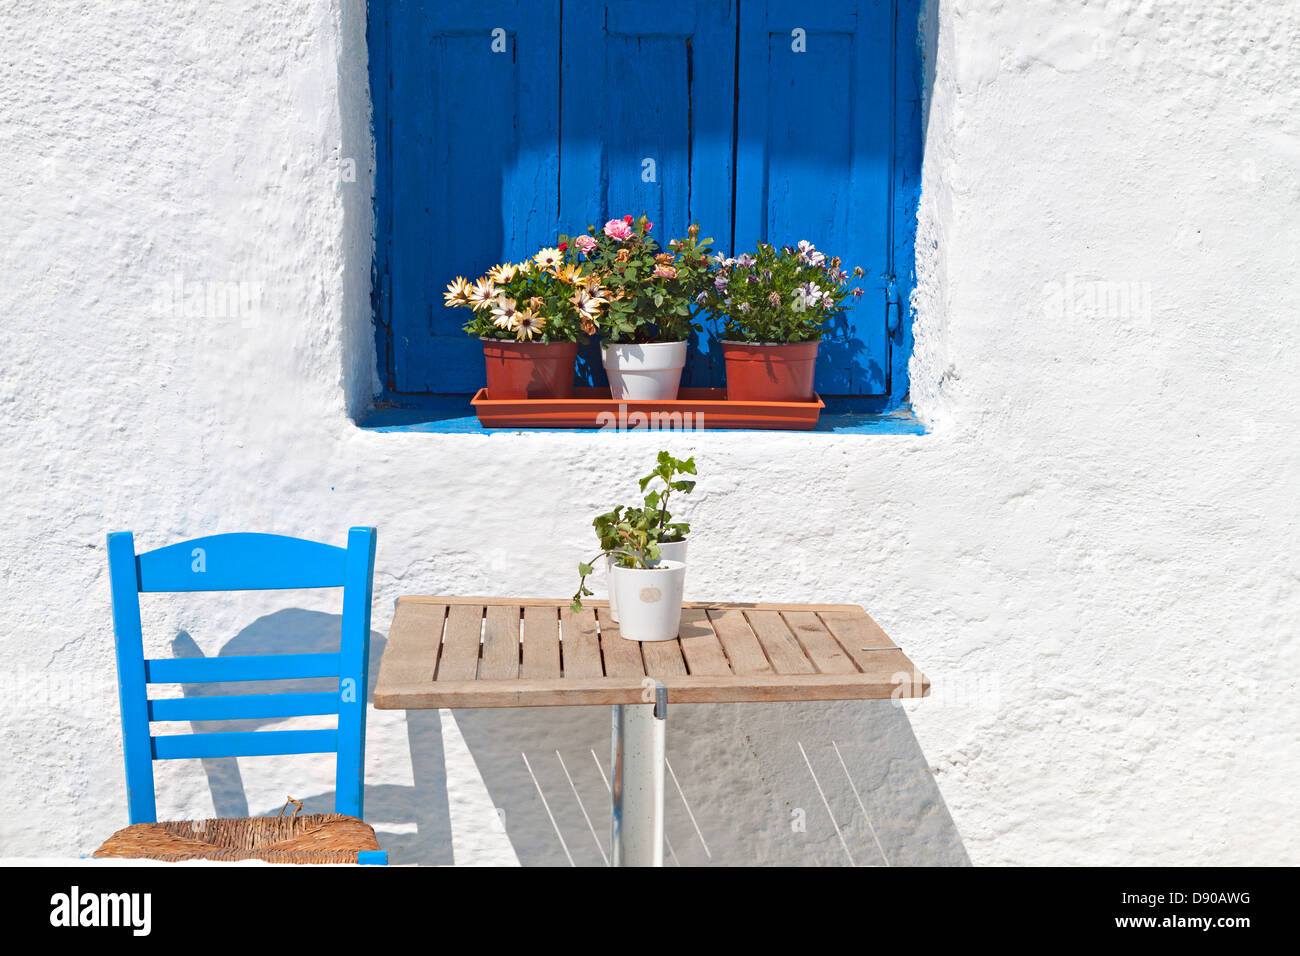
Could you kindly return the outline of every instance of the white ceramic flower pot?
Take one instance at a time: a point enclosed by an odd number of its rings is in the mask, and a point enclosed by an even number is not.
[[[687,550],[687,540],[675,542],[660,543],[660,558],[653,562],[648,562],[653,566],[657,566],[664,561],[676,561],[685,563]],[[615,565],[615,559],[606,556],[607,587],[611,619],[617,624],[620,620],[616,593],[612,581],[612,570]]]
[[[682,371],[686,361],[688,342],[635,344],[610,344],[602,350],[602,362],[609,380],[612,399],[617,400],[674,400],[677,396]]]
[[[660,558],[654,562],[649,562],[652,566],[656,566],[664,561],[675,561],[685,563],[687,551],[687,540],[675,542],[659,542]]]
[[[655,642],[674,640],[679,632],[684,580],[686,567],[682,562],[668,560],[651,569],[630,568],[615,566],[611,573],[611,593],[617,596],[620,618],[620,630],[622,637],[636,641]]]

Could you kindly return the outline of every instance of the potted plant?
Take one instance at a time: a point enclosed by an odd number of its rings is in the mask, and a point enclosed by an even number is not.
[[[640,526],[643,513],[649,517],[643,524],[654,530],[659,555],[647,563],[652,566],[663,560],[686,562],[687,542],[690,526],[684,522],[674,522],[667,506],[671,493],[675,491],[690,494],[696,481],[677,477],[685,474],[696,475],[696,467],[693,457],[683,461],[673,458],[668,451],[659,451],[655,471],[638,481],[643,494],[652,481],[659,479],[664,487],[644,495],[642,506],[621,506],[594,519],[593,525],[603,550],[612,553],[621,544],[617,528],[622,519]],[[620,619],[617,595],[611,586],[609,593],[611,618],[617,623]],[[616,559],[606,556],[606,568],[611,581]]]
[[[661,558],[653,514],[643,509],[635,509],[635,514],[625,514],[621,506],[610,513],[612,539],[608,545],[602,531],[602,550],[589,561],[579,563],[580,584],[570,605],[574,612],[581,610],[581,599],[594,593],[586,586],[586,579],[594,570],[594,562],[603,557],[611,562],[609,587],[612,605],[617,602],[622,636],[636,641],[668,641],[678,636],[686,564]]]
[[[598,277],[571,259],[566,241],[557,247],[542,249],[528,261],[498,265],[473,283],[460,276],[448,284],[444,297],[446,307],[470,309],[471,315],[463,330],[483,341],[488,394],[492,398],[566,398],[572,395],[577,348],[599,328],[599,317],[609,298]]]
[[[725,318],[722,344],[728,400],[806,402],[814,399],[814,376],[819,343],[830,319],[846,310],[846,300],[860,298],[862,289],[848,287],[849,273],[843,271],[839,257],[828,258],[806,240],[780,249],[760,241],[755,252],[732,258],[716,255],[713,282],[703,296],[706,305]],[[864,275],[860,267],[851,272],[854,278]]]
[[[691,493],[696,482],[677,476],[696,473],[694,459],[678,460],[665,451],[660,451],[655,470],[640,481],[641,491],[658,478],[664,485],[646,495],[641,506],[619,506],[592,521],[602,550],[588,562],[579,562],[580,583],[571,605],[575,613],[581,609],[581,599],[594,593],[586,586],[586,578],[594,571],[594,562],[604,557],[608,572],[611,619],[620,623],[623,636],[636,640],[654,641],[671,640],[677,636],[686,565],[685,550],[689,524],[674,521],[666,506],[672,491]],[[646,575],[653,571],[670,572],[662,575]]]
[[[696,485],[695,480],[680,478],[679,475],[696,475],[696,467],[693,456],[685,460],[678,460],[665,451],[659,451],[655,469],[639,481],[639,488],[644,494],[649,485],[657,479],[663,487],[644,495],[643,505],[654,517],[651,525],[657,529],[657,540],[662,560],[686,561],[686,537],[690,531],[689,523],[674,522],[667,506],[672,491],[690,494]]]
[[[616,400],[675,400],[691,332],[700,328],[693,322],[701,307],[698,298],[708,284],[711,269],[707,254],[710,239],[699,240],[699,225],[690,226],[687,238],[670,240],[666,251],[649,235],[653,226],[644,214],[635,220],[630,215],[608,221],[598,233],[594,226],[573,241],[609,295],[601,331],[603,342],[602,361],[609,379],[612,398]]]

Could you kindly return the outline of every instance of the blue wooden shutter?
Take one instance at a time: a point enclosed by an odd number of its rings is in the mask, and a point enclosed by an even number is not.
[[[660,243],[683,234],[693,220],[724,249],[730,244],[731,228],[736,21],[736,3],[727,0],[663,3],[627,0],[566,0],[563,11],[562,151],[560,165],[560,217],[566,228],[576,231],[625,214],[648,214]],[[689,385],[721,384],[720,362],[707,334],[695,343],[683,382]]]
[[[467,314],[443,307],[442,289],[455,274],[477,277],[497,262],[522,256],[556,240],[559,135],[556,119],[559,96],[559,0],[448,0],[429,4],[391,0],[386,27],[389,87],[386,104],[387,140],[380,180],[387,183],[388,246],[381,256],[391,299],[383,307],[392,339],[390,384],[395,392],[470,393],[483,384],[481,344],[460,331]],[[493,52],[494,30],[505,30],[505,52]]]
[[[745,0],[740,13],[735,226],[735,251],[746,251],[759,239],[780,245],[808,238],[819,248],[865,269],[864,295],[834,331],[823,339],[817,374],[817,391],[827,395],[882,395],[889,390],[888,304],[892,196],[891,174],[894,104],[894,67],[893,4],[888,0]],[[806,52],[796,52],[796,30],[802,30]]]

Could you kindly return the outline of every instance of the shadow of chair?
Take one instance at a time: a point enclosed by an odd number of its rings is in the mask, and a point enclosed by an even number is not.
[[[386,733],[382,715],[371,709],[368,748],[368,779],[365,789],[366,816],[389,855],[390,864],[415,863],[451,863],[451,835],[442,747],[441,720],[437,711],[421,711],[404,714],[414,786],[373,782],[383,773],[376,767],[390,748],[376,738]],[[340,615],[290,607],[259,617],[220,647],[217,657],[278,653],[319,653],[337,649],[341,620]],[[202,758],[202,764],[217,817],[275,814],[280,806],[251,808],[237,757]],[[185,684],[185,696],[232,695],[266,692],[268,682],[229,682],[218,684]],[[266,719],[193,722],[195,733],[259,730],[276,722]],[[308,813],[331,812],[334,804],[333,790],[310,794],[294,793]],[[283,692],[306,693],[329,689],[329,679],[304,679],[273,682]],[[205,656],[189,633],[181,630],[172,641],[172,655],[181,659]],[[371,631],[368,702],[373,691],[385,642],[383,635]]]

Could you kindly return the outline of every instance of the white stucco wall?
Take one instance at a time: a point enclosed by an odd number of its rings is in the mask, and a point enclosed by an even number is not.
[[[698,597],[861,602],[932,677],[935,696],[919,703],[675,708],[669,755],[701,830],[670,800],[668,829],[680,862],[846,862],[810,767],[857,863],[1240,863],[1300,863],[1296,710],[1300,364],[1298,7],[1281,0],[1006,4],[989,0],[933,0],[927,14],[927,153],[918,245],[913,404],[933,428],[926,437],[373,434],[353,424],[375,382],[368,299],[371,171],[362,4],[331,1],[121,4],[13,2],[1,20],[1,99],[0,482],[4,504],[0,649],[0,856],[83,855],[126,820],[103,534],[132,528],[142,549],[217,530],[261,530],[339,541],[351,523],[379,526],[375,626],[380,640],[399,593],[566,594],[595,509],[623,496],[659,446],[697,455],[701,470],[689,588]],[[565,862],[536,794],[541,785],[575,859],[599,861],[573,795],[579,793],[599,830],[606,713],[590,710],[371,715],[368,814],[397,859],[437,862]],[[296,646],[327,631],[337,600],[279,594],[145,601],[149,652]],[[165,817],[269,811],[285,797],[327,794],[331,761],[313,757],[162,765],[158,808]],[[261,304],[233,318],[183,314],[158,291],[176,281],[239,284]]]

